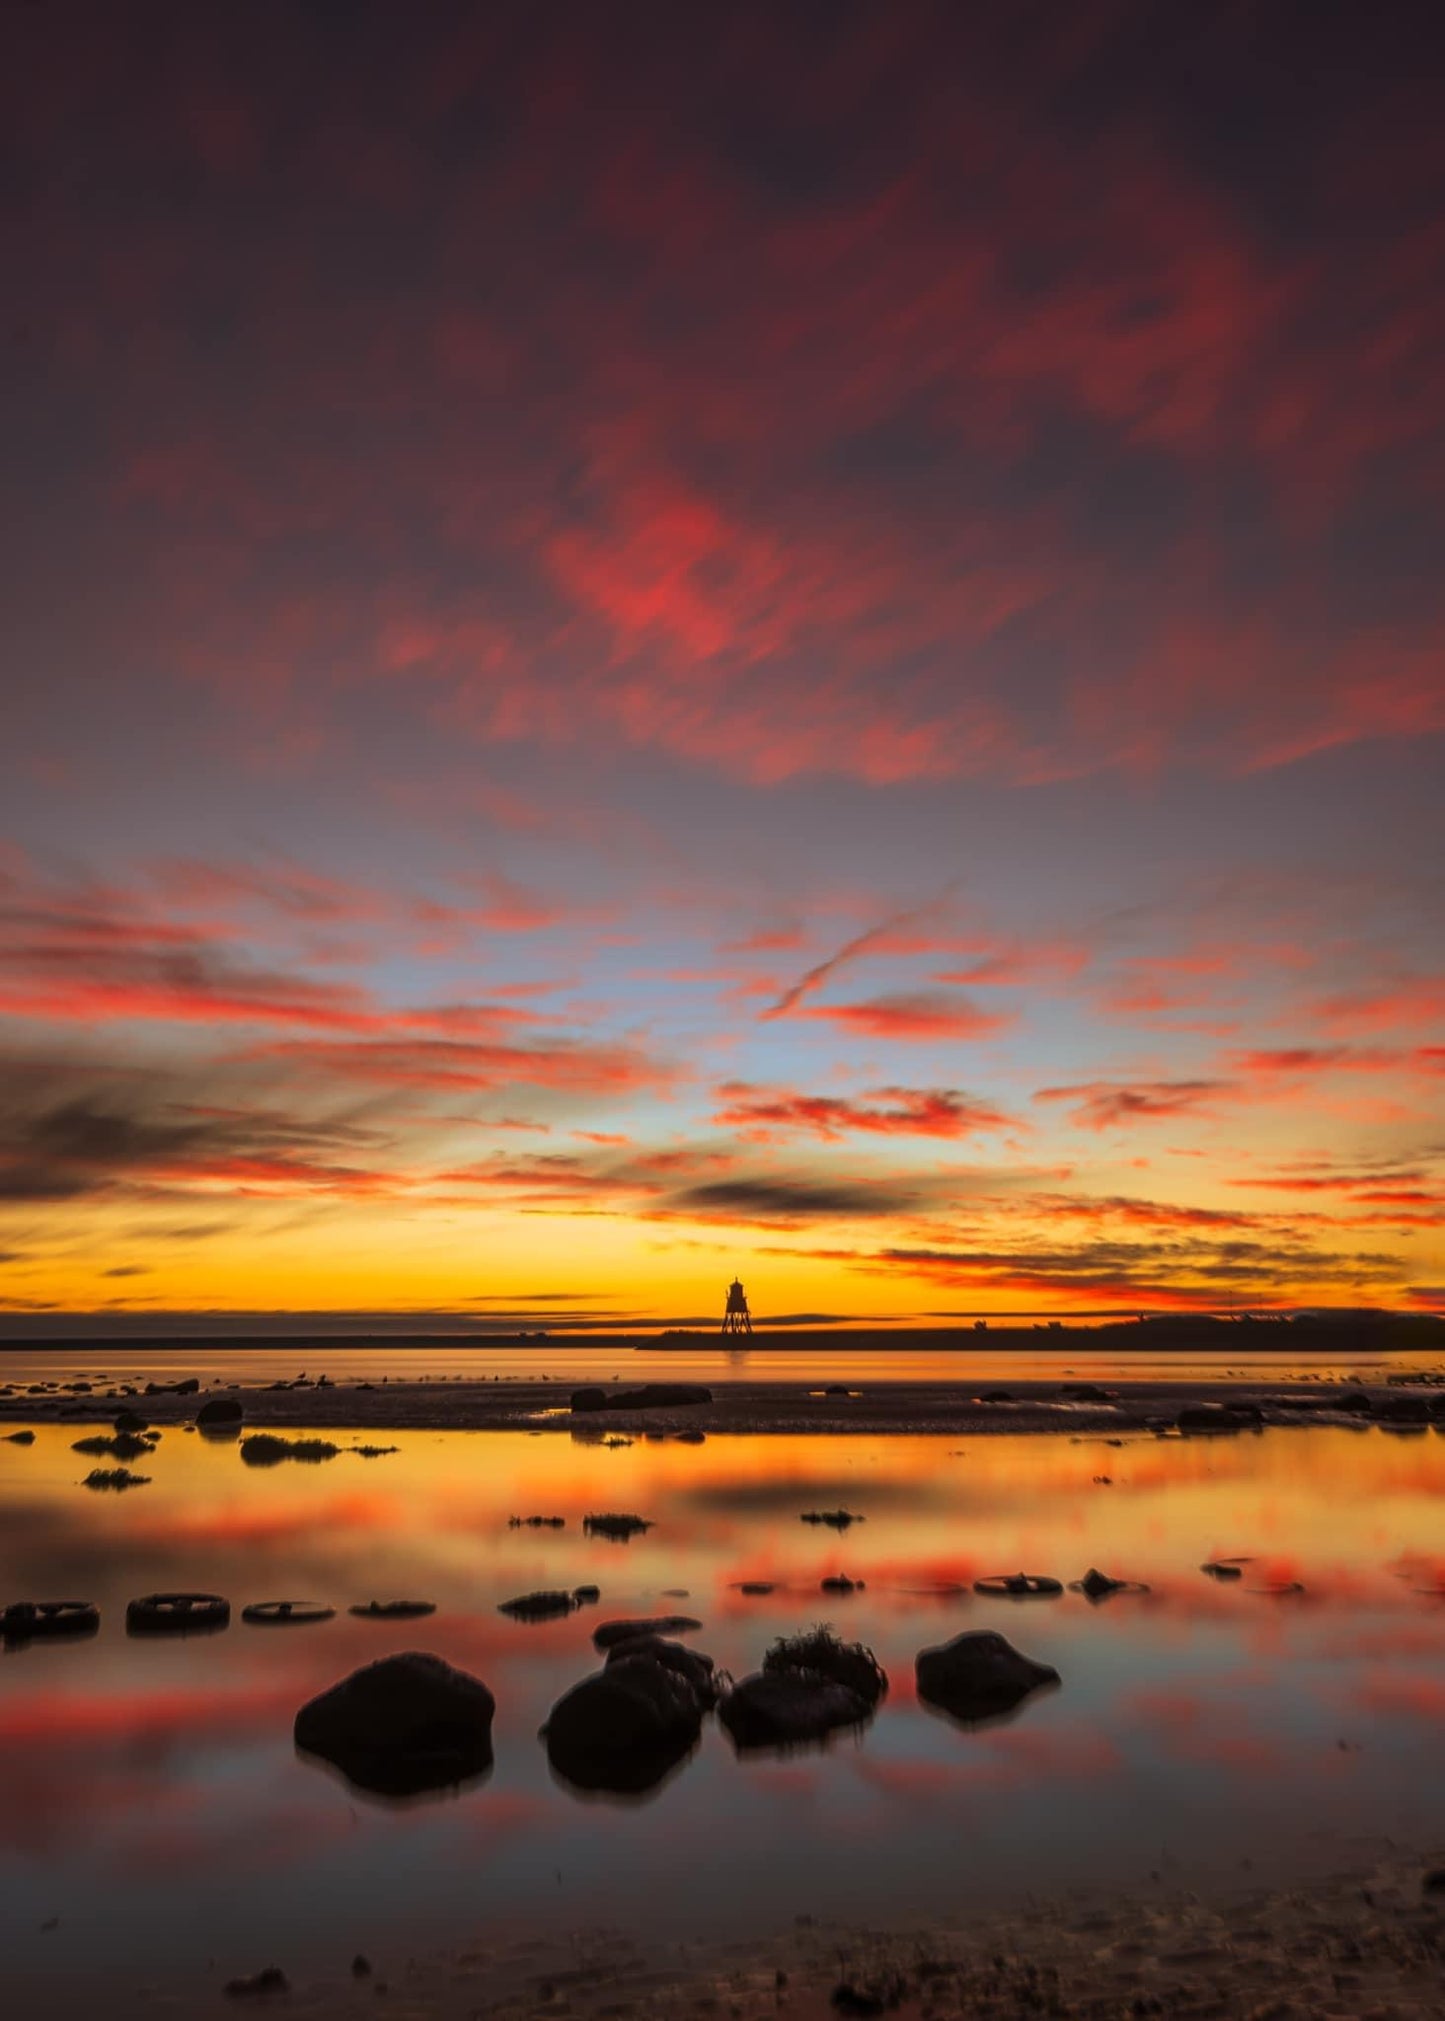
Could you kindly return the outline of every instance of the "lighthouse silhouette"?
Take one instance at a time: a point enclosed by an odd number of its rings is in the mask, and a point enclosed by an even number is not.
[[[750,1335],[752,1331],[751,1318],[745,1291],[741,1280],[735,1277],[728,1289],[725,1312],[721,1330],[724,1335]]]

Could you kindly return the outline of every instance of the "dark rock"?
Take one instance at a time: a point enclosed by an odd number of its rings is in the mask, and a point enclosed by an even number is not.
[[[1200,1568],[1204,1574],[1218,1581],[1230,1581],[1242,1578],[1244,1561],[1206,1561]]]
[[[1060,1682],[1057,1670],[1021,1655],[1002,1635],[992,1631],[972,1631],[959,1635],[949,1643],[925,1649],[916,1657],[915,1670],[919,1697],[966,1721],[984,1720],[1008,1712],[1041,1686]]]
[[[841,1508],[835,1510],[805,1512],[800,1516],[800,1520],[811,1525],[822,1525],[841,1531],[846,1529],[854,1523],[866,1520],[862,1515]]]
[[[702,1628],[702,1622],[691,1617],[673,1616],[636,1619],[623,1619],[600,1623],[593,1633],[593,1645],[600,1651],[646,1636],[672,1636]]]
[[[1097,1385],[1089,1383],[1078,1383],[1064,1386],[1063,1395],[1071,1401],[1104,1405],[1109,1405],[1116,1401],[1115,1394]]]
[[[584,1584],[573,1589],[573,1598],[579,1605],[596,1603],[600,1598],[600,1588],[594,1584]]]
[[[820,1591],[836,1594],[846,1594],[864,1589],[865,1582],[861,1580],[854,1580],[845,1575],[833,1575],[820,1580]]]
[[[822,1627],[774,1642],[763,1659],[763,1672],[807,1671],[843,1685],[872,1706],[887,1692],[887,1676],[871,1650],[859,1643],[844,1643],[829,1630]]]
[[[1010,1404],[1016,1401],[1014,1394],[1006,1389],[997,1388],[984,1391],[979,1394],[979,1402],[991,1404]]]
[[[742,1679],[722,1701],[718,1716],[739,1748],[793,1746],[822,1738],[833,1731],[860,1725],[869,1718],[873,1706],[856,1691],[816,1672],[788,1669],[757,1672]]]
[[[514,1528],[524,1527],[539,1528],[565,1528],[566,1518],[562,1516],[552,1516],[534,1515],[526,1517],[513,1516],[509,1518],[509,1527]]]
[[[1422,1880],[1422,1887],[1425,1892],[1434,1893],[1445,1892],[1445,1868],[1437,1868],[1426,1871]]]
[[[144,1394],[148,1396],[173,1395],[182,1397],[198,1394],[200,1390],[199,1380],[195,1378],[187,1378],[173,1384],[159,1384],[151,1381],[145,1385]]]
[[[227,1982],[223,1991],[230,1997],[248,1997],[287,1993],[291,1989],[287,1977],[278,1967],[271,1966],[250,1977],[238,1977]]]
[[[35,1433],[30,1430],[24,1430],[5,1435],[5,1442],[13,1443],[19,1445],[32,1445],[35,1441]]]
[[[680,1431],[674,1434],[674,1442],[692,1445],[699,1445],[706,1443],[707,1435],[702,1430],[693,1428]]]
[[[148,1420],[132,1409],[124,1408],[117,1412],[113,1420],[114,1430],[119,1433],[136,1434],[146,1432],[149,1428]]]
[[[761,1581],[745,1581],[738,1584],[737,1590],[746,1596],[757,1597],[768,1595],[776,1590],[775,1582]]]
[[[276,1600],[249,1604],[242,1608],[242,1620],[250,1625],[277,1626],[319,1625],[334,1618],[335,1610],[321,1603],[299,1600]]]
[[[1262,1426],[1263,1414],[1256,1405],[1201,1403],[1186,1404],[1178,1413],[1175,1426],[1181,1433],[1215,1435],[1237,1433]]]
[[[704,1708],[712,1708],[719,1691],[712,1657],[678,1642],[653,1635],[644,1635],[609,1647],[606,1656],[607,1666],[639,1658],[657,1663],[681,1677],[691,1686]]]
[[[530,1622],[554,1619],[571,1613],[578,1604],[574,1593],[558,1590],[532,1592],[499,1604],[498,1610],[512,1618]]]
[[[973,1591],[983,1597],[1007,1597],[1013,1599],[1056,1597],[1063,1593],[1062,1582],[1048,1575],[1035,1575],[1020,1572],[1009,1575],[993,1575],[973,1581]]]
[[[296,1717],[294,1733],[296,1747],[330,1762],[358,1787],[381,1794],[406,1795],[453,1786],[483,1773],[492,1762],[491,1731],[495,1707],[494,1696],[483,1682],[432,1654],[410,1652],[382,1659],[355,1672],[304,1706]]]
[[[851,1391],[846,1383],[834,1383],[826,1386],[823,1393],[828,1396],[838,1396],[847,1397],[851,1395]]]
[[[239,1426],[244,1417],[243,1406],[237,1398],[212,1398],[202,1404],[197,1411],[196,1422],[199,1427],[230,1427]]]
[[[1371,1406],[1371,1416],[1378,1421],[1385,1423],[1415,1424],[1428,1422],[1431,1414],[1430,1400],[1422,1396],[1402,1395],[1378,1398]]]
[[[714,1394],[707,1387],[695,1384],[652,1383],[636,1388],[609,1393],[597,1386],[589,1386],[573,1391],[570,1402],[573,1412],[624,1411],[657,1408],[674,1408],[712,1403]]]
[[[1090,1568],[1074,1588],[1093,1602],[1119,1593],[1148,1591],[1147,1587],[1135,1582],[1120,1580],[1104,1574],[1096,1568]]]
[[[353,1958],[351,1969],[354,1978],[366,1978],[372,1975],[373,1968],[369,1960],[363,1954],[358,1954]]]
[[[369,1602],[354,1604],[347,1611],[356,1618],[388,1620],[423,1618],[436,1612],[436,1605],[427,1601],[398,1599],[389,1601],[373,1600]]]
[[[37,1639],[55,1639],[88,1637],[97,1633],[100,1625],[99,1610],[91,1603],[76,1601],[54,1601],[50,1602],[18,1602],[0,1610],[0,1638],[10,1642],[26,1642]]]
[[[129,1603],[127,1610],[127,1633],[133,1635],[187,1633],[221,1630],[230,1624],[230,1604],[220,1595],[190,1592],[152,1594]]]
[[[693,1748],[699,1736],[703,1705],[692,1685],[677,1671],[643,1654],[612,1663],[575,1686],[554,1705],[544,1732],[551,1766],[579,1788],[638,1794],[654,1785]]]

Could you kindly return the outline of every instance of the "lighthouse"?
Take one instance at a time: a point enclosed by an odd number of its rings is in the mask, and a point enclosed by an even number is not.
[[[751,1335],[752,1323],[745,1290],[740,1279],[735,1277],[728,1289],[725,1312],[721,1330],[724,1335]]]

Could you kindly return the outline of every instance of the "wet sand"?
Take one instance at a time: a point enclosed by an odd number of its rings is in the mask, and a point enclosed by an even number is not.
[[[1107,1402],[1077,1400],[1066,1383],[1021,1378],[1007,1383],[854,1381],[843,1394],[793,1378],[721,1383],[709,1402],[661,1408],[571,1411],[571,1380],[432,1380],[413,1378],[276,1387],[204,1382],[200,1395],[133,1395],[114,1388],[0,1396],[0,1421],[108,1423],[122,1406],[135,1408],[156,1426],[191,1422],[200,1403],[223,1396],[240,1401],[247,1429],[393,1431],[425,1429],[554,1432],[590,1439],[611,1435],[935,1433],[965,1435],[1035,1433],[1111,1436],[1156,1432],[1170,1427],[1187,1404],[1224,1402],[1259,1407],[1265,1423],[1301,1426],[1368,1422],[1337,1407],[1347,1394],[1364,1389],[1374,1400],[1401,1396],[1401,1384],[1222,1377],[1110,1382]],[[622,1390],[654,1378],[651,1370],[603,1387]],[[1411,1387],[1406,1393],[1445,1399],[1445,1389]]]
[[[1155,1876],[1131,1894],[1068,1899],[908,1929],[867,1930],[800,1915],[780,1931],[725,1945],[640,1942],[614,1931],[579,1932],[554,1940],[482,1936],[475,1944],[443,1954],[367,1959],[368,1971],[357,1977],[346,1960],[329,1979],[296,1980],[285,1993],[224,2002],[226,2008],[342,2021],[383,2014],[397,2021],[660,2021],[684,2015],[742,2021],[824,2021],[824,2017],[892,2013],[933,2021],[1065,2016],[1082,2021],[1123,2021],[1123,2016],[1236,2017],[1246,2021],[1419,2021],[1445,2012],[1445,1895],[1426,1883],[1444,1849],[1433,1856],[1392,1849],[1346,1873],[1278,1891],[1253,1887],[1216,1900],[1171,1890]],[[195,1990],[172,1994],[159,1986],[129,1998],[110,1990],[107,2013],[194,2014]],[[960,1893],[968,1888],[966,1856],[960,1860]]]

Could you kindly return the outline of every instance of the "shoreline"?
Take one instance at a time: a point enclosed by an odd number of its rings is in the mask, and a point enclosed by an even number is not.
[[[1221,1406],[1240,1415],[1219,1424],[1219,1431],[1241,1432],[1266,1426],[1380,1428],[1404,1436],[1445,1428],[1445,1389],[1437,1377],[1356,1383],[1298,1377],[1294,1382],[1222,1374],[1205,1379],[1116,1381],[1104,1386],[1025,1378],[1006,1385],[912,1381],[811,1384],[796,1377],[720,1384],[706,1402],[573,1411],[571,1380],[383,1378],[376,1382],[322,1380],[254,1385],[192,1378],[201,1387],[182,1396],[165,1387],[149,1394],[136,1384],[30,1386],[0,1398],[0,1424],[108,1424],[121,1409],[135,1409],[158,1428],[191,1423],[200,1404],[225,1397],[240,1403],[245,1430],[474,1431],[552,1432],[589,1444],[606,1437],[804,1436],[917,1434],[964,1435],[1028,1434],[1124,1438],[1172,1433],[1184,1414]],[[1207,1426],[1179,1427],[1207,1437]],[[632,1390],[636,1382],[623,1380],[614,1389]]]
[[[1208,1895],[1166,1884],[1157,1873],[1129,1889],[1082,1890],[1014,1907],[879,1929],[803,1913],[782,1928],[725,1940],[642,1939],[608,1927],[505,1938],[481,1926],[471,1943],[396,1957],[377,1953],[360,1973],[341,1964],[324,1977],[298,1973],[273,2000],[287,2014],[337,2021],[384,2012],[398,2021],[670,2021],[684,2015],[742,2021],[812,2021],[890,2013],[926,2021],[1031,2021],[1040,2014],[1103,2021],[1149,2016],[1221,2021],[1423,2021],[1442,2012],[1445,1906],[1441,1853],[1387,1848],[1346,1870],[1273,1888],[1247,1881]],[[205,1987],[107,1988],[106,2012],[189,2015],[219,1999],[231,1968],[228,1960]],[[254,1971],[286,1971],[285,1960],[256,1959]],[[244,2003],[271,2012],[272,1997]]]

